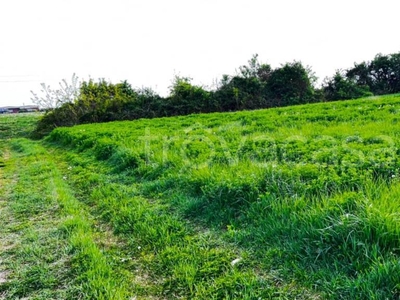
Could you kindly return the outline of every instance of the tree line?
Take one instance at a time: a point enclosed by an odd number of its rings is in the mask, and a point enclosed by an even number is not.
[[[387,55],[377,54],[373,60],[359,63],[355,63],[353,67],[346,70],[339,70],[331,77],[324,80],[321,87],[316,87],[316,77],[310,68],[297,61],[284,64],[274,69],[268,64],[258,62],[258,55],[254,55],[247,64],[240,67],[235,75],[223,75],[214,89],[207,89],[202,86],[192,84],[191,78],[178,76],[174,77],[168,97],[162,97],[149,88],[134,89],[126,80],[116,84],[101,79],[96,81],[92,79],[78,83],[77,78],[74,74],[71,85],[64,80],[60,85],[60,89],[54,90],[42,83],[42,97],[34,93],[31,101],[49,109],[39,122],[36,131],[36,136],[43,136],[56,127],[63,126],[72,126],[77,124],[126,120],[184,115],[195,113],[221,112],[267,108],[335,100],[353,99],[367,96],[396,93],[400,92],[400,52]]]

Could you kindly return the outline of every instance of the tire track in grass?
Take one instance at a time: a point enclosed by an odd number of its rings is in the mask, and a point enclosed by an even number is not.
[[[57,256],[57,246],[66,246],[57,238],[55,227],[57,223],[54,217],[50,215],[46,215],[52,208],[53,203],[42,193],[43,199],[39,198],[39,189],[33,189],[29,197],[25,197],[30,189],[25,186],[30,180],[30,175],[25,173],[29,167],[23,164],[28,162],[21,157],[17,158],[12,156],[6,159],[6,166],[2,172],[2,205],[3,211],[1,221],[1,257],[7,277],[0,285],[0,292],[3,299],[33,298],[38,299],[45,299],[66,298],[67,292],[61,283],[65,283],[66,258],[65,252]],[[51,242],[58,242],[51,246]],[[39,207],[43,211],[38,211]]]
[[[37,143],[23,139],[12,141],[12,155],[3,171],[0,180],[7,188],[2,190],[0,195],[3,200],[0,204],[1,211],[7,213],[1,219],[0,238],[2,242],[13,234],[17,243],[7,249],[1,246],[2,273],[3,281],[0,285],[0,296],[5,299],[29,298],[40,299],[129,299],[130,295],[127,290],[126,278],[115,271],[106,254],[95,242],[94,222],[83,205],[73,197],[72,193],[54,161],[47,151]]]
[[[93,213],[93,206],[84,201],[80,201],[75,198],[75,194],[81,195],[81,191],[79,191],[72,185],[70,175],[70,169],[63,156],[67,153],[63,152],[59,153],[53,152],[53,158],[61,175],[56,178],[61,178],[64,185],[66,182],[73,187],[69,190],[75,202],[80,208],[80,214],[82,214],[82,208],[84,208],[87,218],[91,220],[92,236],[92,242],[101,250],[104,257],[105,267],[111,266],[110,272],[113,272],[115,283],[111,282],[116,286],[110,290],[121,288],[120,296],[114,292],[108,295],[103,299],[126,299],[135,300],[144,299],[148,300],[155,299],[162,299],[153,297],[150,291],[154,289],[151,287],[154,283],[149,280],[144,269],[132,271],[135,263],[132,257],[132,252],[127,247],[127,241],[114,234],[112,228],[97,215]],[[99,299],[97,293],[103,289],[103,286],[94,283],[91,289],[95,291],[95,299]],[[70,227],[69,223],[75,224],[75,221],[67,222],[67,227]],[[102,264],[102,261],[96,260],[96,263]],[[89,181],[87,183],[89,186],[90,178],[85,178]],[[92,275],[89,271],[87,275]],[[49,150],[54,152],[54,149]]]

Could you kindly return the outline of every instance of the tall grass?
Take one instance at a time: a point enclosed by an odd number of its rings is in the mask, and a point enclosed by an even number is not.
[[[47,141],[70,147],[82,155],[92,156],[108,165],[111,178],[129,188],[136,196],[127,200],[118,199],[119,189],[106,184],[107,196],[101,193],[93,200],[108,220],[125,234],[128,227],[139,243],[143,240],[155,251],[170,248],[169,237],[175,242],[187,235],[178,220],[182,218],[219,233],[225,241],[236,245],[250,255],[250,264],[263,276],[277,275],[283,282],[294,281],[329,298],[368,298],[385,299],[399,296],[399,204],[398,195],[400,170],[398,134],[399,128],[400,95],[379,98],[308,105],[288,108],[220,114],[194,115],[183,117],[87,125],[53,131]],[[164,205],[156,209],[156,218],[151,217],[150,209],[140,197],[155,199]],[[166,209],[175,213],[178,219],[171,221],[164,220],[163,213]],[[198,274],[202,266],[188,264],[187,274]],[[198,288],[197,281],[186,281],[181,284],[189,289]]]

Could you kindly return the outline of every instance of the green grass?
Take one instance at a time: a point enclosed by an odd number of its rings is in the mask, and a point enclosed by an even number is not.
[[[18,137],[27,137],[31,135],[32,131],[38,120],[42,114],[40,113],[22,113],[20,114],[0,114],[0,140],[9,138]]]
[[[27,298],[32,299],[127,299],[129,295],[126,287],[129,276],[122,275],[117,266],[106,256],[107,248],[100,248],[96,242],[99,234],[94,231],[96,223],[74,196],[59,168],[43,147],[36,143],[23,139],[15,139],[10,142],[12,156],[6,158],[6,166],[2,172],[2,176],[1,207],[4,213],[0,222],[0,237],[3,243],[0,249],[4,281],[0,286],[0,294],[7,299]]]
[[[37,278],[47,278],[42,285],[32,288],[29,293],[57,293],[57,287],[65,277],[71,280],[56,297],[70,299],[78,296],[83,299],[178,299],[395,299],[400,297],[400,135],[400,94],[382,97],[263,110],[84,125],[54,130],[45,141],[39,142],[13,138],[2,143],[6,153],[11,152],[11,159],[5,159],[3,170],[11,182],[14,174],[20,174],[21,187],[37,182],[41,189],[27,193],[14,187],[2,196],[9,200],[2,204],[8,212],[10,224],[18,218],[38,227],[36,235],[44,233],[49,226],[31,216],[44,212],[57,231],[57,244],[52,238],[44,246],[19,224],[17,241],[30,237],[30,246],[47,253],[46,247],[61,243],[66,246],[52,250],[69,263],[52,275],[44,262],[42,270],[35,270]],[[15,266],[7,265],[8,272],[20,279],[0,285],[0,289],[11,295],[26,285],[17,269],[29,266],[23,260],[6,253],[6,261],[16,261]],[[47,195],[49,204],[38,195]]]

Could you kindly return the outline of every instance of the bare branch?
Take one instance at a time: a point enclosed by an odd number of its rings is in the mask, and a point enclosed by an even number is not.
[[[44,109],[53,109],[59,107],[65,103],[72,102],[78,97],[80,85],[81,84],[78,78],[75,73],[72,76],[70,83],[63,79],[59,84],[59,89],[52,90],[50,86],[45,84],[46,83],[41,83],[41,87],[42,87],[40,96],[32,91],[31,92],[32,95],[31,100],[33,103]]]

